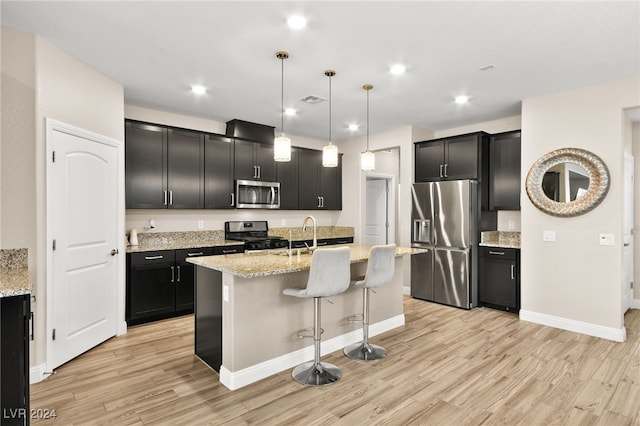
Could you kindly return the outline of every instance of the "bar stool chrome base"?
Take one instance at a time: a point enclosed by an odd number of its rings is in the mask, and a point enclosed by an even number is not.
[[[387,354],[386,350],[382,347],[377,345],[372,344],[362,342],[364,343],[356,343],[349,345],[344,348],[344,354],[352,359],[369,361],[378,360],[384,358]]]
[[[311,361],[300,365],[294,368],[292,375],[293,379],[299,383],[310,386],[321,386],[333,383],[340,379],[342,375],[340,369],[336,366],[330,363]]]

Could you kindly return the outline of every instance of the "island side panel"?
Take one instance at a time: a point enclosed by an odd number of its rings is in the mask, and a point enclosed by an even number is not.
[[[222,273],[218,271],[204,267],[196,266],[195,295],[195,334],[194,338],[195,350],[195,354],[213,369],[219,373],[222,362],[222,324],[223,320],[222,303]]]
[[[309,338],[301,339],[297,338],[297,332],[313,326],[313,300],[284,296],[282,290],[289,287],[302,288],[306,286],[309,271],[303,271],[252,278],[243,278],[226,273],[222,274],[223,285],[228,287],[229,300],[223,303],[223,366],[231,372],[235,372],[312,345],[313,341]],[[362,323],[348,322],[348,317],[362,312],[362,289],[350,289],[346,292],[329,298],[333,304],[322,300],[321,323],[324,331],[321,339],[326,340],[361,329]],[[376,322],[403,315],[402,292],[402,267],[401,258],[396,258],[396,269],[393,282],[376,290],[371,299],[371,321],[372,325]],[[365,275],[366,262],[351,264],[352,277]]]

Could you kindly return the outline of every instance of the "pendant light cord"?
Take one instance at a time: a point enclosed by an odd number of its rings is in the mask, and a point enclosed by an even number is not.
[[[366,116],[367,122],[367,131],[366,135],[367,149],[367,153],[369,150],[369,91],[371,90],[367,90],[367,118]]]
[[[329,142],[331,145],[332,141],[332,91],[332,84],[331,80],[332,80],[331,76],[329,76]]]
[[[284,58],[281,58],[281,132],[284,136],[284,75],[283,77],[284,71]]]

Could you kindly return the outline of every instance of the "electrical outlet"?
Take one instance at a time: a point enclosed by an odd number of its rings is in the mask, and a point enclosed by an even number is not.
[[[228,302],[229,300],[229,287],[225,285],[224,287],[223,285],[223,301]]]
[[[515,221],[513,220],[509,220],[508,223],[508,229],[510,230],[514,230],[515,228]]]
[[[197,226],[198,224],[198,229],[203,229],[204,227],[204,221],[202,220],[198,220]]]
[[[555,231],[543,231],[543,241],[549,242],[553,242],[556,241],[556,236]]]
[[[600,245],[611,246],[615,245],[614,244],[614,235],[612,234],[608,234],[602,233],[600,234],[599,235],[599,241]]]

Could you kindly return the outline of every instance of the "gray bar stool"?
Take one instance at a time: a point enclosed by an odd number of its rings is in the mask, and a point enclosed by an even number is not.
[[[368,337],[369,331],[369,307],[370,289],[378,287],[390,282],[393,278],[395,263],[395,252],[396,248],[395,244],[373,246],[371,249],[365,276],[351,282],[352,287],[363,289],[363,314],[356,317],[362,317],[363,325],[363,342],[351,344],[344,348],[345,355],[353,359],[362,360],[375,360],[380,359],[386,356],[386,351],[383,347],[369,343]]]
[[[342,293],[348,289],[350,284],[350,247],[341,247],[339,248],[331,248],[317,249],[313,253],[307,285],[305,289],[287,288],[282,291],[284,295],[314,299],[314,321],[313,334],[315,355],[314,361],[305,363],[298,366],[292,372],[293,379],[302,384],[316,386],[326,385],[334,382],[341,378],[341,370],[333,364],[320,362],[321,318],[321,310],[320,299]]]

